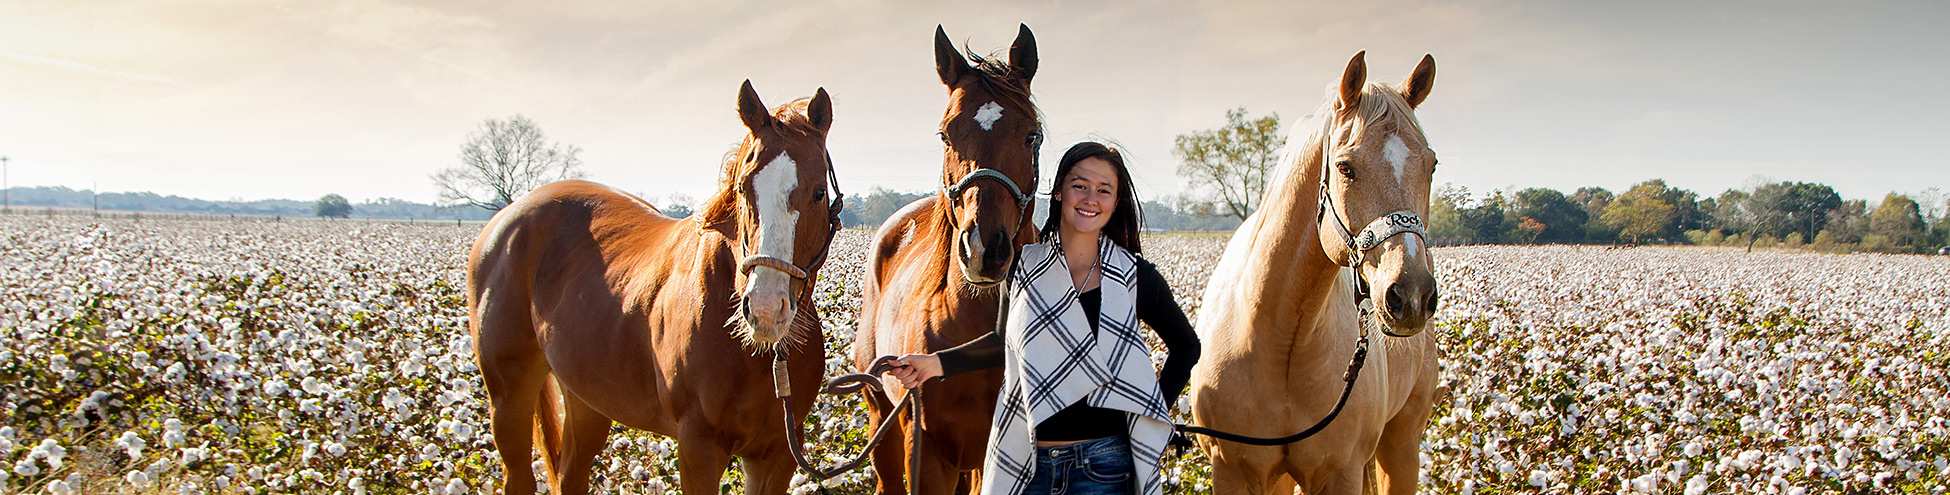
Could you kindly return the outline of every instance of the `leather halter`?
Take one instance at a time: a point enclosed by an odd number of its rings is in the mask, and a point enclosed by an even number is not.
[[[816,256],[809,265],[803,268],[786,259],[763,254],[750,254],[742,258],[738,266],[739,273],[749,276],[753,269],[763,267],[779,271],[793,278],[804,282],[801,292],[809,292],[813,284],[812,278],[823,265],[837,232],[843,227],[840,217],[844,207],[844,194],[840,191],[832,159],[828,152],[826,170],[828,183],[834,192],[834,196],[829,205],[829,228],[826,238]],[[751,253],[748,243],[749,236],[741,236],[740,246],[744,252]]]

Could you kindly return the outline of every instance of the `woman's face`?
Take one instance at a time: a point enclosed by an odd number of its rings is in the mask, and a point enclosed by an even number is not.
[[[1092,234],[1100,232],[1117,208],[1119,178],[1113,165],[1099,158],[1091,157],[1083,160],[1072,166],[1062,186],[1061,198],[1063,208],[1061,229],[1072,232]]]

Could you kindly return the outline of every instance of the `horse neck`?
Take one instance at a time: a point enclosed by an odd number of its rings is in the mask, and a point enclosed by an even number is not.
[[[1318,327],[1311,322],[1325,313],[1321,309],[1326,302],[1342,268],[1329,257],[1320,242],[1321,183],[1323,147],[1317,134],[1295,157],[1296,161],[1287,164],[1253,216],[1260,224],[1250,226],[1250,234],[1244,226],[1240,232],[1256,236],[1249,257],[1267,264],[1268,274],[1259,278],[1261,295],[1276,302],[1278,314],[1299,315],[1298,332]],[[1271,331],[1286,325],[1254,331]],[[1282,267],[1287,269],[1282,273],[1274,273]]]
[[[931,252],[922,254],[929,265],[928,278],[938,284],[932,293],[939,298],[944,312],[954,324],[937,326],[936,337],[958,344],[980,337],[994,330],[994,325],[999,302],[1000,288],[977,290],[968,283],[962,264],[954,260],[952,243],[956,241],[954,223],[948,214],[945,199],[935,204],[942,211],[926,216],[917,230],[935,234],[920,236],[930,241],[925,244]]]

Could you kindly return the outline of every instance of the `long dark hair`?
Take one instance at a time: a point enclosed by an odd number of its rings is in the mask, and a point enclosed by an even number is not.
[[[1118,176],[1118,201],[1111,217],[1103,228],[1103,235],[1122,248],[1134,254],[1141,254],[1140,238],[1142,217],[1131,176],[1119,151],[1101,143],[1090,141],[1084,141],[1074,145],[1067,150],[1059,163],[1051,190],[1049,214],[1040,232],[1043,239],[1047,240],[1056,236],[1061,220],[1063,209],[1061,192],[1074,165],[1087,158],[1098,158],[1112,165]]]

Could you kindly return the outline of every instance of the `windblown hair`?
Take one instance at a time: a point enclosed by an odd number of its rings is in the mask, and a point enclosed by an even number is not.
[[[1029,78],[1020,73],[1018,68],[1006,62],[1002,57],[994,55],[984,57],[968,49],[966,55],[972,62],[971,66],[975,75],[978,85],[991,94],[1023,108],[1035,109],[1028,86]],[[1040,111],[1036,121],[1042,121]]]
[[[1101,143],[1089,141],[1074,144],[1061,158],[1050,193],[1050,210],[1041,232],[1041,237],[1046,241],[1056,237],[1061,223],[1063,205],[1061,193],[1069,173],[1076,164],[1086,159],[1097,158],[1111,164],[1118,175],[1118,200],[1111,217],[1103,228],[1103,235],[1119,246],[1133,254],[1141,254],[1140,238],[1142,222],[1141,208],[1138,202],[1132,179],[1120,151]]]
[[[757,137],[749,133],[725,154],[722,161],[718,191],[701,205],[696,214],[703,225],[714,225],[735,219],[740,195],[749,172],[746,168],[757,162],[750,154],[756,151]],[[772,116],[788,128],[811,136],[822,132],[810,122],[806,115],[811,98],[801,98],[779,106],[773,110]]]

